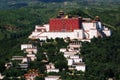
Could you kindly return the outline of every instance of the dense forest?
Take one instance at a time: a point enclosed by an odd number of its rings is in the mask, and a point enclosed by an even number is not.
[[[35,25],[42,25],[48,23],[50,18],[55,17],[58,13],[58,11],[62,9],[66,14],[77,15],[84,17],[89,17],[93,19],[94,19],[95,16],[100,16],[101,21],[105,24],[104,25],[110,28],[112,33],[112,36],[104,38],[94,38],[91,43],[85,42],[82,43],[82,45],[81,52],[84,57],[87,68],[85,75],[86,76],[76,76],[78,75],[73,76],[69,76],[64,72],[58,73],[61,74],[63,79],[66,80],[81,80],[79,79],[86,80],[107,80],[107,78],[115,78],[116,80],[120,80],[120,63],[119,65],[120,57],[120,42],[119,44],[120,38],[119,39],[120,33],[120,6],[117,5],[120,3],[114,3],[110,5],[106,4],[107,5],[103,4],[100,3],[97,7],[96,5],[92,6],[91,5],[87,6],[84,2],[82,5],[70,4],[68,1],[67,5],[66,5],[62,3],[58,3],[58,5],[49,3],[46,3],[42,2],[45,4],[39,3],[35,3],[34,1],[35,4],[31,3],[26,3],[26,2],[31,0],[28,0],[24,1],[16,0],[17,3],[11,5],[9,2],[10,5],[4,6],[1,2],[0,9],[0,58],[1,56],[0,65],[0,73],[4,72],[5,74],[4,69],[5,71],[4,63],[9,61],[10,58],[14,55],[21,55],[22,52],[20,50],[20,45],[24,43],[32,43],[27,37],[33,30]],[[48,49],[48,51],[48,52],[52,53],[51,50],[54,52],[56,51],[51,49],[53,49],[57,46],[58,48],[63,47],[64,47],[68,44],[61,39],[60,40],[56,40],[56,42],[62,45],[54,44],[46,44],[45,43],[44,48],[40,48],[40,52],[41,51],[45,49]],[[53,59],[53,54],[49,55],[50,58],[51,56],[51,62],[55,62],[57,59],[58,63],[62,63],[63,62],[59,61],[57,57]],[[44,56],[42,55],[36,55],[40,58],[37,60],[41,60],[41,56],[44,58]],[[60,59],[63,60],[62,55],[58,54]],[[5,1],[8,1],[6,0],[0,0],[6,5]],[[64,65],[59,65],[56,63],[57,68]],[[30,63],[39,66],[41,66],[36,63]],[[80,0],[75,0],[81,3]],[[52,48],[48,48],[49,45]],[[13,2],[11,3],[14,3],[15,0],[13,0]],[[34,67],[36,66],[30,66],[32,67],[30,68]],[[35,0],[38,1],[42,1],[40,0]],[[37,4],[39,5],[34,6]],[[5,10],[2,9],[6,8],[5,9]],[[36,42],[35,45],[37,45]],[[53,1],[55,0],[50,0]],[[68,6],[71,5],[70,7]],[[24,73],[19,73],[22,74]]]
[[[120,48],[119,50],[120,45],[119,42],[120,38],[117,36],[120,36],[120,31],[118,30],[117,30],[114,32],[113,33],[111,37],[104,38],[100,38],[96,39],[97,38],[92,39],[92,42],[90,43],[87,42],[83,43],[82,50],[81,48],[81,53],[84,55],[85,61],[87,65],[87,70],[86,74],[87,74],[89,78],[86,80],[92,80],[90,79],[97,80],[105,80],[109,78],[115,78],[115,80],[119,80],[120,78],[120,67],[119,63],[120,59]]]

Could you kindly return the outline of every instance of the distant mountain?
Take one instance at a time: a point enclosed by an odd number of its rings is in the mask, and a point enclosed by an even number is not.
[[[31,4],[34,5],[38,5],[38,4],[43,2],[44,3],[53,3],[53,2],[58,3],[69,2],[77,4],[76,3],[79,5],[79,4],[83,5],[81,4],[88,5],[91,3],[94,4],[102,2],[102,4],[105,3],[109,4],[110,3],[111,5],[111,2],[119,3],[120,1],[120,0],[0,0],[0,9],[12,9],[10,8],[14,9],[12,8],[18,8],[27,6],[31,6]]]
[[[74,1],[72,0],[39,0],[37,1],[48,2],[59,2],[70,1]]]
[[[83,1],[84,3],[84,1],[91,2],[105,2],[103,1],[107,2],[105,1],[109,2],[113,2],[120,1],[120,0],[38,0],[36,1],[48,2],[58,2],[71,1],[81,1],[79,2]]]

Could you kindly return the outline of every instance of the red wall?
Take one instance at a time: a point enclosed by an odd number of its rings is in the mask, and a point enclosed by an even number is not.
[[[52,18],[54,19],[50,19],[50,24],[49,22],[50,26],[50,31],[54,31],[52,32],[57,31],[61,31],[59,32],[64,31],[62,32],[67,31],[73,31],[75,29],[80,29],[81,28],[80,24],[81,26],[81,20],[78,18]]]

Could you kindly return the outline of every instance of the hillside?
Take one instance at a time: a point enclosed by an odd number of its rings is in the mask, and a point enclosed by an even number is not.
[[[14,9],[23,7],[34,6],[38,5],[39,6],[44,6],[42,5],[46,6],[49,5],[49,7],[53,7],[59,5],[59,8],[63,7],[67,7],[65,6],[70,7],[79,7],[84,6],[84,7],[88,6],[91,7],[95,6],[99,6],[99,7],[104,5],[104,6],[108,7],[112,6],[116,6],[120,5],[120,0],[0,0],[0,9]]]
[[[120,47],[119,41],[120,39],[117,37],[120,36],[120,30],[115,30],[117,31],[114,31],[111,37],[105,38],[104,39],[100,38],[96,39],[97,38],[92,39],[92,42],[90,43],[83,43],[83,45],[81,51],[82,55],[84,55],[85,61],[87,64],[87,71],[86,73],[87,77],[86,75],[87,79],[85,80],[92,80],[90,79],[97,80],[105,80],[109,78],[114,78],[115,80],[119,80],[120,78],[120,67],[119,63],[120,59],[120,51],[119,47]]]
[[[37,45],[37,41],[33,42],[32,41],[28,39],[28,35],[30,35],[33,30],[35,25],[42,25],[48,23],[49,23],[49,19],[55,17],[59,10],[63,10],[66,14],[77,15],[84,17],[89,17],[93,19],[94,19],[95,16],[99,16],[102,22],[106,24],[107,25],[105,26],[110,28],[112,32],[112,36],[104,39],[100,38],[98,39],[94,38],[91,43],[86,43],[88,42],[83,43],[83,46],[81,50],[82,55],[84,56],[87,67],[87,73],[86,71],[84,78],[82,75],[82,77],[77,75],[73,76],[69,76],[64,72],[58,74],[60,74],[67,80],[105,80],[110,77],[114,77],[117,79],[115,80],[120,80],[120,64],[119,66],[120,58],[120,43],[119,45],[120,37],[119,39],[120,33],[120,8],[119,3],[120,5],[120,0],[98,0],[73,0],[66,2],[61,2],[66,0],[0,0],[0,51],[0,59],[1,57],[0,66],[1,69],[0,72],[4,72],[4,63],[9,61],[13,55],[21,55],[22,52],[20,50],[20,45],[24,43],[33,43]],[[46,44],[45,47],[46,50],[46,48],[54,51],[56,46],[51,47],[51,44]],[[61,41],[58,45],[60,48],[59,44],[63,45]],[[54,2],[53,4],[53,1],[61,1],[59,2]],[[40,48],[40,52],[44,50]],[[39,55],[41,61],[41,55]],[[53,57],[52,55],[52,59],[54,59]],[[102,2],[105,1],[105,3]],[[56,59],[58,59],[57,56]]]

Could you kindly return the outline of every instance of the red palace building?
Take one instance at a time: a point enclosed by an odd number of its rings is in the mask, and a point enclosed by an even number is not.
[[[50,19],[50,23],[49,21],[50,27],[50,31],[53,32],[70,32],[76,29],[81,29],[81,25],[82,19],[77,17],[72,17],[67,15],[65,16],[63,11],[60,11],[58,16],[56,17],[58,18],[54,18]]]

